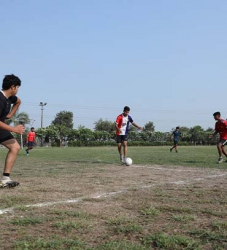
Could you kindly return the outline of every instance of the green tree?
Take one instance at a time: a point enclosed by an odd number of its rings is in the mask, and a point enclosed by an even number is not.
[[[59,126],[64,126],[64,127],[72,129],[73,127],[73,113],[69,111],[60,111],[60,112],[56,114],[55,118],[52,122],[52,125]]]
[[[154,132],[155,131],[155,127],[153,122],[149,121],[149,122],[145,124],[143,130],[147,132],[149,131],[150,132]]]
[[[10,119],[7,119],[6,122],[9,126],[11,123],[15,126],[19,124],[24,124],[25,126],[29,124],[30,124],[30,120],[29,115],[25,112],[16,112],[14,116]]]
[[[73,130],[73,113],[69,111],[62,111],[58,113],[57,113],[54,120],[53,120],[51,125],[55,126],[54,127],[54,130],[56,130],[58,134],[59,145],[61,148],[62,144],[62,141],[67,139],[68,133],[69,135],[72,128]]]
[[[106,120],[99,119],[98,121],[94,122],[95,126],[94,130],[97,131],[105,131],[111,134],[112,132],[116,130],[115,127],[115,122],[110,121]]]
[[[205,140],[205,135],[204,130],[201,126],[197,125],[198,126],[195,126],[191,128],[190,127],[189,133],[191,137],[191,140],[194,145],[200,144],[204,144]]]

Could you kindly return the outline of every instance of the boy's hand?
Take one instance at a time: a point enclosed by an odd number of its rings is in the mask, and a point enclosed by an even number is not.
[[[13,128],[13,132],[20,134],[23,134],[25,130],[24,126],[22,125],[18,125]]]

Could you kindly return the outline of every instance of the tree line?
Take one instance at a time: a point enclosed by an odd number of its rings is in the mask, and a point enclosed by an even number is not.
[[[107,120],[100,119],[94,122],[94,129],[92,130],[80,125],[77,129],[73,128],[73,113],[68,111],[62,111],[57,113],[54,119],[48,127],[36,129],[37,140],[40,145],[57,146],[69,146],[73,147],[78,146],[116,146],[115,139],[116,138],[115,131],[115,122]],[[155,131],[154,122],[150,121],[143,126],[143,130],[139,131],[133,126],[130,127],[130,134],[128,144],[136,146],[145,146],[168,145],[172,145],[171,135],[174,129],[168,132]],[[186,127],[180,127],[182,134],[180,141],[180,145],[214,145],[217,141],[217,137],[210,139],[208,135],[213,134],[214,130],[212,128],[204,129],[198,125],[190,128]],[[26,125],[30,124],[29,115],[23,112],[16,115],[13,119],[7,122],[16,124],[23,123]],[[26,134],[23,135],[23,143],[26,143]],[[17,135],[15,135],[19,142],[21,138]],[[29,129],[28,127],[27,127],[26,133]]]
[[[41,145],[58,146],[99,146],[110,145],[108,146],[116,145],[115,140],[116,137],[115,132],[115,122],[107,120],[100,119],[94,122],[94,129],[92,130],[80,125],[77,129],[73,128],[73,113],[68,111],[62,111],[57,113],[54,119],[48,127],[36,129],[37,140]],[[154,122],[150,121],[143,126],[143,130],[139,131],[133,126],[130,127],[130,134],[128,143],[129,145],[140,146],[167,145],[172,145],[171,135],[174,129],[168,132],[155,131]],[[210,139],[209,135],[215,133],[213,128],[204,129],[198,125],[190,128],[186,127],[180,127],[182,134],[180,141],[180,145],[214,145],[217,141],[217,137]],[[15,119],[7,122],[12,123],[16,124],[22,122],[26,125],[30,125],[30,121],[29,116],[23,112],[16,115]],[[26,133],[23,136],[23,143],[26,143]],[[20,140],[20,136],[16,135],[16,139]],[[30,129],[28,127],[26,132]]]

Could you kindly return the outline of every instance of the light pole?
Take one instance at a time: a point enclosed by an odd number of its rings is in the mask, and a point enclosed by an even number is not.
[[[41,106],[41,130],[43,127],[43,112],[44,108],[43,107],[47,105],[47,103],[41,102],[40,102],[39,106]],[[41,146],[43,146],[43,134],[41,137]]]

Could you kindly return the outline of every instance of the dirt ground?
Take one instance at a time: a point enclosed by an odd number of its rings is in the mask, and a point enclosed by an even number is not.
[[[227,170],[221,169],[208,169],[183,167],[179,166],[133,165],[129,167],[107,164],[81,167],[79,163],[68,163],[68,172],[61,173],[62,166],[55,163],[55,170],[59,167],[59,172],[39,178],[27,176],[18,180],[23,184],[15,189],[1,190],[1,209],[0,224],[5,230],[1,232],[0,242],[4,249],[14,249],[15,245],[30,236],[33,240],[39,237],[45,239],[59,235],[69,238],[74,238],[75,234],[92,249],[103,242],[112,241],[125,241],[141,245],[146,237],[159,233],[163,233],[167,235],[182,235],[196,242],[201,249],[227,249],[227,209],[227,198],[226,194],[227,186]],[[23,225],[12,223],[22,218],[42,218],[38,225],[30,223],[25,228]],[[62,232],[56,223],[60,221],[68,224],[68,230]],[[80,229],[70,228],[69,221],[77,223]],[[146,249],[156,249],[156,243],[152,241]],[[82,216],[69,216],[76,211]],[[73,174],[73,168],[78,168],[77,174]],[[11,203],[7,202],[8,197],[14,198]],[[131,232],[127,232],[126,228],[131,228]],[[56,249],[68,249],[60,246]],[[9,234],[12,240],[8,242]],[[164,247],[160,249],[173,249]]]

